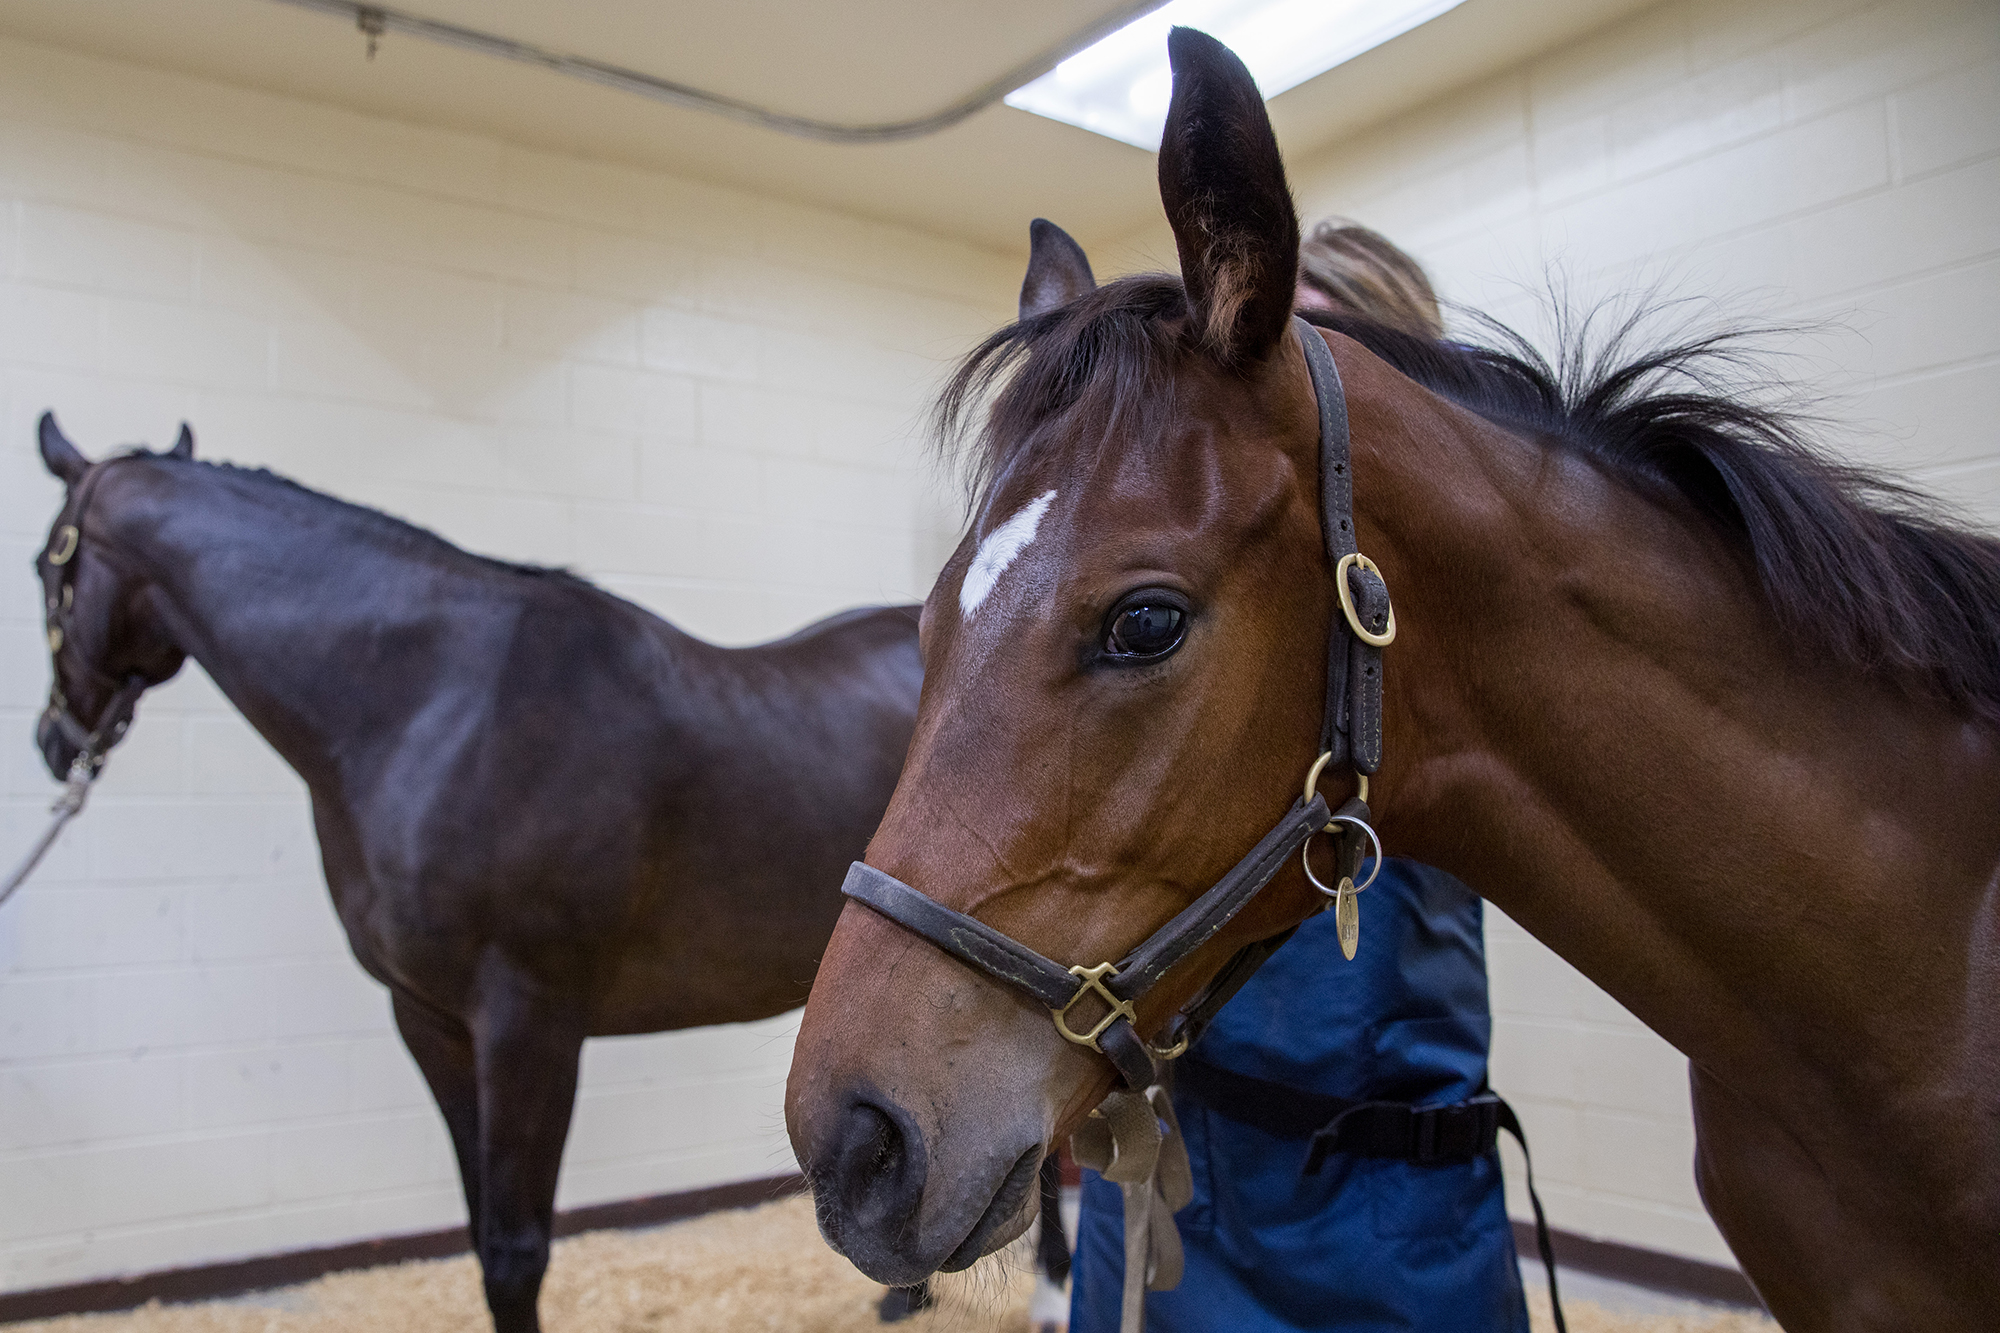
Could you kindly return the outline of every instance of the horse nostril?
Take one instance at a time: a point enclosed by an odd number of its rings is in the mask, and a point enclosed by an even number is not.
[[[901,1108],[858,1098],[848,1109],[840,1130],[830,1184],[847,1218],[863,1231],[881,1238],[901,1237],[914,1226],[925,1180],[925,1152],[922,1137]]]
[[[67,776],[68,758],[62,754],[63,747],[59,742],[59,735],[49,716],[45,713],[37,719],[35,730],[35,746],[40,751],[51,774],[59,779]]]

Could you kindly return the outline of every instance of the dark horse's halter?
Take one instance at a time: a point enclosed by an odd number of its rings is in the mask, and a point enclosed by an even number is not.
[[[66,776],[64,788],[51,807],[52,822],[15,870],[0,885],[0,903],[4,903],[29,876],[69,821],[82,812],[91,783],[97,778],[108,752],[124,738],[131,724],[138,700],[151,683],[135,672],[121,681],[84,662],[82,668],[113,689],[97,728],[89,730],[72,713],[62,689],[57,661],[70,633],[70,616],[85,507],[98,478],[113,459],[93,466],[78,489],[70,521],[59,528],[46,557],[58,571],[53,587],[48,589],[45,612],[52,671],[51,695],[41,717],[78,751]]]
[[[58,570],[54,588],[48,590],[45,610],[52,669],[50,698],[43,715],[79,753],[71,768],[85,764],[93,778],[109,752],[127,733],[139,698],[149,683],[135,672],[121,681],[84,662],[82,669],[113,689],[97,728],[88,730],[74,715],[64,695],[55,664],[70,634],[70,619],[85,511],[96,484],[109,464],[120,459],[107,459],[94,466],[79,486],[70,521],[59,528],[46,557]]]
[[[1171,1023],[1165,1049],[1154,1050],[1135,1032],[1135,1005],[1174,967],[1208,942],[1268,884],[1289,857],[1322,832],[1333,836],[1337,884],[1330,889],[1307,867],[1308,878],[1336,907],[1344,952],[1352,958],[1358,930],[1355,895],[1374,879],[1355,884],[1365,851],[1372,846],[1378,871],[1382,854],[1366,802],[1369,776],[1378,770],[1382,756],[1382,649],[1395,638],[1395,622],[1386,585],[1372,562],[1358,552],[1353,522],[1349,430],[1343,390],[1330,350],[1316,329],[1295,317],[1319,410],[1322,514],[1325,543],[1341,606],[1328,636],[1326,701],[1319,756],[1306,779],[1303,794],[1256,847],[1207,891],[1119,962],[1064,967],[970,916],[946,907],[862,861],[852,864],[842,891],[994,979],[1025,992],[1049,1007],[1061,1036],[1106,1055],[1129,1090],[1142,1093],[1156,1078],[1155,1057],[1171,1059],[1183,1052],[1231,997],[1293,932],[1289,931],[1241,949],[1193,1003]],[[1358,793],[1332,812],[1315,786],[1329,764],[1352,766]],[[1071,1020],[1078,1007],[1093,999],[1102,1010],[1081,1026]]]

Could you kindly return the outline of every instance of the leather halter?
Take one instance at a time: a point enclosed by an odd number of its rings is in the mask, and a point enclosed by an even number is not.
[[[1172,1059],[1189,1045],[1224,1004],[1291,934],[1290,930],[1240,950],[1170,1028],[1168,1049],[1155,1051],[1137,1034],[1135,1005],[1174,967],[1214,938],[1314,836],[1323,832],[1334,838],[1334,861],[1344,895],[1356,892],[1352,882],[1373,835],[1366,798],[1367,777],[1378,770],[1382,756],[1382,649],[1395,635],[1387,587],[1372,563],[1359,554],[1354,530],[1348,422],[1343,389],[1330,351],[1315,327],[1295,317],[1319,411],[1322,531],[1341,606],[1329,632],[1326,699],[1318,760],[1306,790],[1263,839],[1211,888],[1116,964],[1064,966],[864,862],[852,863],[842,891],[997,981],[1025,992],[1050,1008],[1060,1034],[1107,1056],[1128,1088],[1139,1092],[1156,1080],[1155,1058]],[[1329,762],[1353,768],[1358,793],[1333,812],[1310,784]]]
[[[85,510],[97,482],[109,465],[137,453],[104,460],[92,467],[77,489],[70,522],[60,526],[46,556],[58,570],[54,589],[47,594],[46,617],[52,669],[51,696],[42,714],[66,741],[79,751],[71,771],[83,765],[86,776],[94,778],[109,751],[121,741],[129,729],[139,698],[151,684],[135,672],[120,680],[84,662],[80,668],[113,690],[95,729],[87,729],[73,714],[62,690],[57,662],[62,649],[70,638],[70,616]]]

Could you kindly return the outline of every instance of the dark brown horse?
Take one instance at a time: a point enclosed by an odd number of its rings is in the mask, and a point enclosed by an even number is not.
[[[41,454],[69,491],[38,564],[59,642],[55,693],[36,735],[51,772],[62,775],[127,683],[159,684],[190,655],[308,784],[327,882],[357,960],[390,989],[397,1026],[434,1093],[454,1140],[489,1304],[499,1333],[532,1331],[583,1038],[759,1019],[801,1004],[836,915],[841,874],[877,824],[908,747],[920,678],[913,607],[851,611],[768,646],[714,648],[570,574],[478,558],[410,525],[259,472],[193,462],[188,435],[166,456],[137,452],[92,465],[43,417]]]
[[[1427,344],[1357,324],[1324,333],[1347,389],[1358,540],[1392,588],[1400,635],[1386,652],[1386,757],[1370,798],[1386,845],[1463,877],[1690,1056],[1704,1200],[1772,1310],[1792,1330],[1991,1330],[2000,1297],[2000,543],[1955,530],[1804,447],[1793,424],[1704,383],[1729,348],[1697,343],[1565,380],[1531,356]],[[924,694],[909,760],[867,861],[1065,965],[1118,959],[1232,867],[1295,801],[1316,751],[1335,591],[1322,540],[1317,419],[1301,342],[1288,330],[1298,230],[1281,163],[1255,84],[1226,49],[1184,29],[1171,40],[1176,80],[1159,173],[1183,275],[1115,281],[1000,332],[975,354],[946,398],[947,415],[992,385],[977,522],[924,608]],[[794,1054],[787,1120],[832,1243],[884,1281],[966,1265],[1027,1225],[1026,1169],[1106,1094],[1114,1073],[1104,1056],[1060,1038],[1047,1010],[859,903],[848,905],[821,967]],[[1242,945],[1280,932],[1321,904],[1292,861],[1239,918],[1140,1002],[1137,1027],[1150,1036]]]

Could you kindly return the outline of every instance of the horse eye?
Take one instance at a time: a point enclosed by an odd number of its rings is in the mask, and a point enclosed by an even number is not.
[[[1164,601],[1128,602],[1113,612],[1106,635],[1105,650],[1112,657],[1130,659],[1146,659],[1162,657],[1179,646],[1185,633],[1185,613],[1183,608]]]

